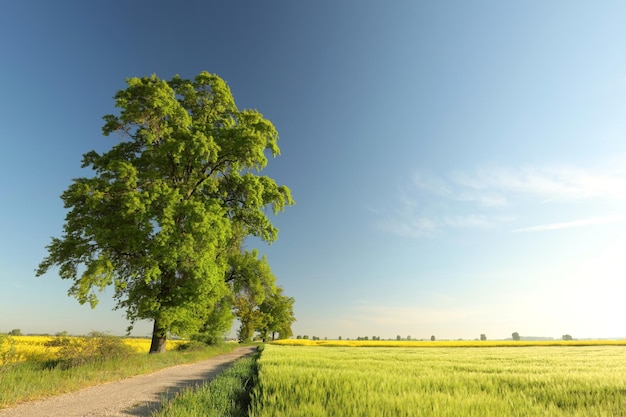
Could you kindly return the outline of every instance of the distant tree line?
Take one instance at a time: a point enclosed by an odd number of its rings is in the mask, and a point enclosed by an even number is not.
[[[395,337],[396,338],[384,339],[379,336],[358,336],[353,340],[362,341],[366,341],[370,340],[375,341],[385,340],[408,341],[416,340],[423,341],[428,339],[417,339],[413,338],[409,335],[403,338],[400,334]],[[515,341],[526,340],[555,340],[550,337],[533,337],[527,336],[523,337],[517,332],[512,332],[511,339]],[[476,341],[487,341],[488,339],[486,334],[482,333],[478,338],[472,339]],[[562,340],[576,340],[569,334],[565,334],[561,336]],[[307,335],[302,336],[298,334],[297,339],[309,339]],[[437,341],[436,335],[432,335],[429,340],[432,341]],[[444,339],[447,340],[454,340],[461,341],[465,339],[460,338],[456,339]],[[313,336],[310,339],[315,340],[319,340],[319,337]],[[338,336],[336,340],[344,340],[343,336]],[[350,340],[350,338],[345,338],[345,340]]]

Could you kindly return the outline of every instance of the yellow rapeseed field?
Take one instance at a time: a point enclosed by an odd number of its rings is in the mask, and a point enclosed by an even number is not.
[[[0,340],[0,366],[10,363],[28,361],[41,361],[57,359],[57,354],[61,346],[54,346],[54,341],[60,339],[60,337],[54,336],[3,336]],[[122,338],[124,342],[135,350],[140,353],[148,353],[151,341],[149,338]],[[180,340],[167,340],[167,349],[171,349],[181,342]],[[83,337],[69,336],[74,339],[84,339]]]

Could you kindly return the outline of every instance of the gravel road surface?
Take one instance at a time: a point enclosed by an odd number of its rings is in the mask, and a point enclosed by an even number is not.
[[[141,416],[150,416],[153,411],[158,409],[163,399],[172,397],[186,387],[199,385],[213,378],[239,358],[251,354],[256,350],[255,346],[238,347],[233,352],[192,364],[174,366],[150,374],[133,377],[87,388],[74,392],[22,404],[15,407],[0,410],[0,417],[66,417]]]

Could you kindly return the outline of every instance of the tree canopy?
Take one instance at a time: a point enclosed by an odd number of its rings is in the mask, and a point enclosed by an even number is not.
[[[258,258],[258,252],[254,251],[233,252],[230,263],[231,267],[226,280],[231,288],[234,311],[241,324],[238,336],[241,341],[249,341],[256,331],[264,340],[270,337],[275,338],[275,333],[279,334],[281,339],[292,336],[291,326],[295,320],[293,309],[294,299],[283,295],[283,289],[275,284],[275,278],[271,272],[266,257]]]
[[[154,320],[152,352],[165,351],[166,333],[188,334],[211,322],[211,316],[220,318],[221,326],[225,326],[223,301],[229,297],[231,289],[225,279],[232,253],[238,249],[243,238],[252,235],[270,243],[276,239],[278,231],[264,211],[269,207],[275,215],[293,202],[289,188],[260,173],[269,161],[266,155],[279,156],[278,135],[272,123],[255,110],[239,110],[226,83],[218,76],[203,72],[192,80],[175,77],[167,82],[155,76],[127,79],[127,88],[113,96],[120,115],[104,115],[103,135],[117,133],[121,140],[105,153],[89,152],[83,155],[82,168],[92,168],[94,175],[75,179],[61,197],[67,210],[62,238],[53,238],[48,247],[48,255],[40,264],[36,274],[42,275],[55,265],[61,278],[73,281],[68,294],[95,308],[99,292],[113,285],[117,308],[124,309],[131,324],[142,319]]]

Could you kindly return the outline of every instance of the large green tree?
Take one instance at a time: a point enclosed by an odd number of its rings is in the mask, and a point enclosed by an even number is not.
[[[40,264],[36,274],[42,275],[52,267],[58,267],[61,278],[73,281],[68,294],[93,307],[98,303],[97,293],[113,285],[117,308],[125,310],[131,325],[138,320],[149,319],[154,321],[151,353],[164,352],[167,333],[190,334],[211,322],[211,315],[220,317],[224,327],[223,301],[229,297],[231,289],[224,278],[230,269],[229,258],[245,236],[254,235],[270,243],[277,238],[277,231],[264,211],[269,207],[276,213],[293,203],[289,189],[260,174],[268,161],[266,154],[279,155],[278,134],[272,123],[255,110],[239,110],[226,83],[218,76],[203,72],[192,80],[175,77],[167,82],[155,76],[127,79],[127,88],[114,95],[119,115],[105,115],[104,136],[115,134],[121,139],[106,153],[88,152],[83,157],[82,167],[94,170],[91,176],[74,179],[62,196],[67,211],[62,238],[53,238],[48,247],[48,255]]]

